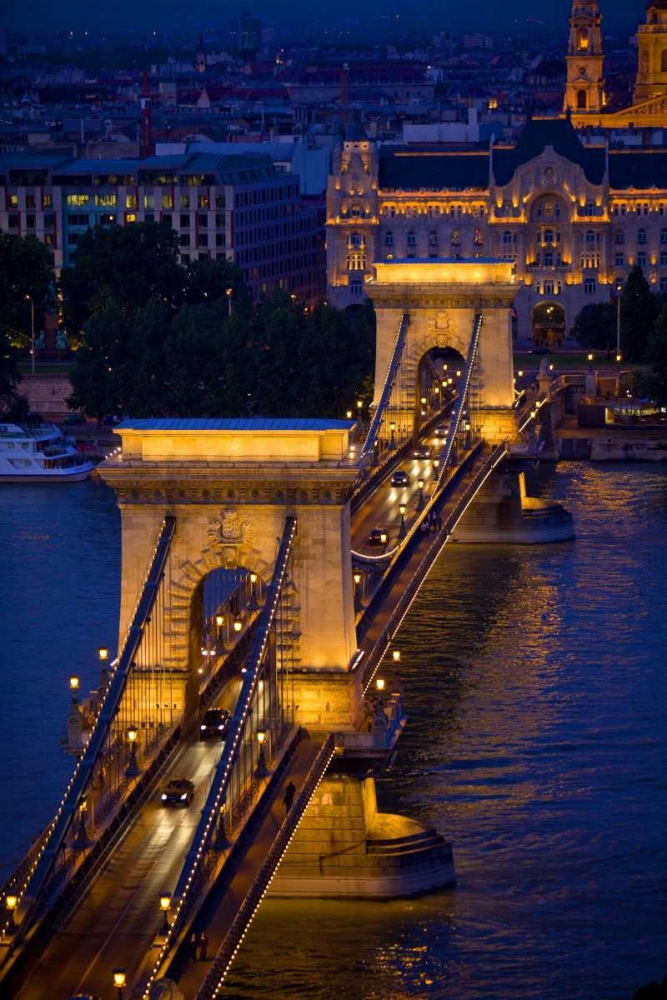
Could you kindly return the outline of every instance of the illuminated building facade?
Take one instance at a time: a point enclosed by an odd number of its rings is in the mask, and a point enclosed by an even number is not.
[[[124,160],[73,159],[59,154],[9,153],[0,156],[0,230],[19,236],[33,235],[52,248],[57,271],[71,262],[79,239],[91,226],[128,225],[144,221],[167,222],[177,232],[181,264],[200,259],[221,257],[238,264],[255,300],[281,287],[308,304],[322,297],[324,290],[324,253],[316,209],[304,203],[299,197],[299,177],[278,173],[270,157],[262,154],[224,155],[193,153]]]
[[[606,145],[584,147],[568,117],[529,120],[515,146],[492,144],[490,148],[460,149],[377,146],[362,133],[350,133],[337,151],[327,196],[327,243],[328,293],[332,303],[343,308],[362,301],[375,262],[409,259],[496,257],[516,262],[517,290],[515,301],[518,340],[524,342],[558,343],[566,334],[580,310],[587,304],[608,301],[616,286],[637,263],[656,291],[667,292],[667,149],[610,150]]]

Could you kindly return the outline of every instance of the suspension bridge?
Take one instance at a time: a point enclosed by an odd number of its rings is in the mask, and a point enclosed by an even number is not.
[[[455,879],[451,847],[439,832],[378,810],[374,776],[393,752],[406,721],[398,674],[400,626],[434,564],[451,542],[509,528],[529,542],[571,537],[571,522],[562,510],[523,511],[521,490],[498,488],[526,459],[527,433],[540,422],[544,396],[528,401],[514,392],[509,312],[514,291],[511,265],[505,262],[408,262],[379,265],[373,290],[378,318],[376,397],[367,426],[360,420],[128,420],[118,428],[123,448],[100,471],[116,493],[122,516],[122,598],[118,653],[103,664],[99,690],[88,706],[82,748],[55,814],[3,888],[0,989],[6,997],[59,999],[82,995],[141,998],[182,995],[188,1000],[217,997],[254,915],[267,892],[290,896],[402,896],[449,884]],[[193,940],[206,933],[210,962],[194,961]],[[212,740],[199,738],[213,709],[221,727]]]

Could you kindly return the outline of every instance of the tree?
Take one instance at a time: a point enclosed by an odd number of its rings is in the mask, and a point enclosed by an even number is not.
[[[597,303],[584,306],[576,318],[572,328],[572,333],[582,347],[588,349],[608,351],[615,345],[617,330],[617,311],[615,306],[609,303]]]
[[[647,377],[647,388],[650,395],[661,405],[667,405],[667,305],[664,305],[649,337],[646,358],[650,366],[650,370]]]
[[[31,302],[38,333],[54,283],[53,257],[50,249],[34,237],[30,236],[23,238],[10,234],[0,233],[0,333],[10,345],[22,349],[29,347],[31,342]]]
[[[638,361],[644,358],[647,348],[648,342],[655,320],[655,303],[648,284],[640,267],[634,266],[630,272],[621,293],[621,348],[624,361]]]
[[[185,270],[179,265],[177,235],[167,222],[154,223],[149,222],[127,226],[98,226],[82,235],[77,245],[73,265],[63,270],[60,280],[65,326],[74,334],[83,329],[87,321],[94,313],[104,310],[110,300],[116,302],[125,316],[152,300],[166,302],[174,309],[183,302],[186,293]]]

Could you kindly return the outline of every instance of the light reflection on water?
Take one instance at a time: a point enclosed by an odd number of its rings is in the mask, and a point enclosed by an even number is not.
[[[545,473],[538,484],[543,494],[564,500],[575,516],[576,542],[533,549],[515,546],[451,548],[434,572],[403,628],[401,670],[410,721],[393,771],[380,782],[380,794],[388,811],[403,811],[445,832],[454,842],[459,882],[456,889],[409,902],[371,903],[270,901],[261,911],[231,972],[227,994],[231,999],[346,996],[366,1000],[434,997],[455,1000],[560,1000],[567,998],[629,998],[640,984],[667,973],[667,765],[664,716],[667,631],[667,469],[576,464]]]
[[[667,624],[667,468],[575,465],[545,472],[540,483],[543,494],[565,500],[575,516],[577,542],[547,547],[451,547],[428,581],[403,630],[401,671],[410,719],[394,768],[379,784],[384,806],[435,825],[454,841],[459,887],[416,900],[386,903],[265,901],[237,960],[224,995],[237,1000],[346,997],[350,1000],[405,1000],[422,997],[455,1000],[541,1000],[629,998],[640,984],[667,973],[667,768],[664,719]],[[53,812],[73,763],[58,749],[68,709],[67,676],[79,671],[84,689],[97,683],[96,647],[115,638],[118,612],[119,521],[110,492],[89,482],[68,488],[0,488],[0,542],[5,590],[0,610],[0,656],[4,717],[0,732],[0,866],[6,869]]]

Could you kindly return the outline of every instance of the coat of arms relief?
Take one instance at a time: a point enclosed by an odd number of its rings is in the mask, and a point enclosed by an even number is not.
[[[239,549],[252,543],[254,536],[254,524],[249,520],[242,521],[238,511],[234,508],[229,507],[221,511],[220,516],[209,521],[208,535],[212,543],[220,552],[223,563],[226,567],[232,567],[239,564]]]

